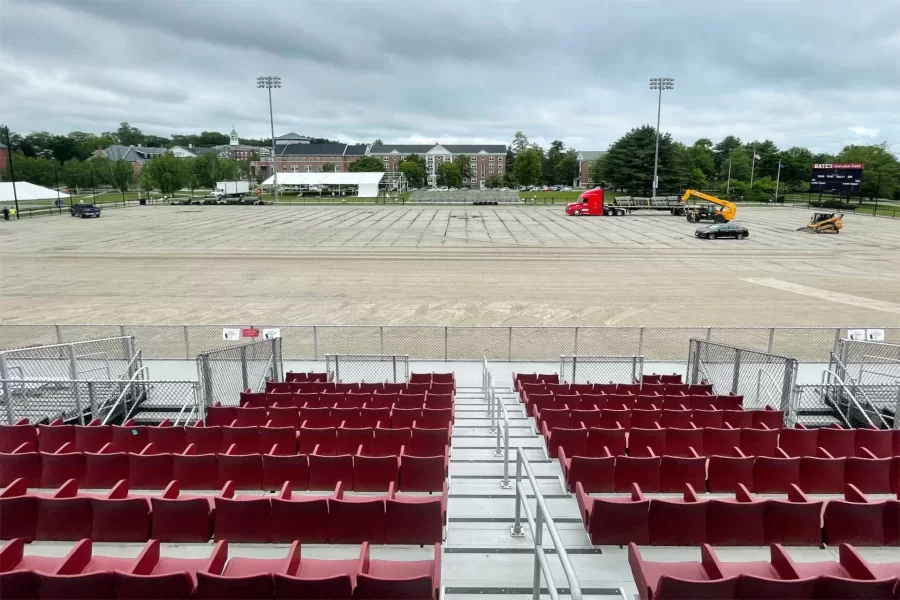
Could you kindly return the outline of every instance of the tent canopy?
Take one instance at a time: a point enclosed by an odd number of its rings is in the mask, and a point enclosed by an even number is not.
[[[354,185],[358,186],[358,197],[377,197],[379,184],[384,176],[384,172],[334,173],[291,173],[277,173],[279,187],[286,186],[311,185],[322,185],[341,186]],[[269,186],[273,185],[274,177],[269,177],[260,185]]]
[[[0,201],[7,202],[12,202],[16,197],[19,201],[65,198],[69,198],[69,194],[58,192],[54,189],[47,188],[27,182],[0,182]],[[15,185],[15,198],[14,196],[13,185]]]

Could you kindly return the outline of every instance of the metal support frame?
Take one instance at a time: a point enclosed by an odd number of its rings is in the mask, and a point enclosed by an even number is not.
[[[569,585],[569,592],[572,600],[582,600],[582,592],[575,571],[534,475],[530,464],[523,449],[517,449],[515,521],[510,528],[511,536],[516,537],[525,536],[520,518],[523,511],[533,536],[534,548],[533,600],[539,600],[541,588],[540,583],[542,574],[547,583],[548,593],[552,600],[559,600],[558,591],[554,581],[543,544],[543,530],[546,526]],[[522,481],[523,468],[533,489],[536,502],[536,510],[534,516],[530,505],[527,501],[527,494]]]
[[[74,344],[68,346],[70,376],[74,400],[80,425],[85,425],[84,416],[77,379],[78,379],[77,360]]]
[[[12,405],[11,391],[8,384],[9,378],[9,369],[6,355],[4,353],[0,353],[0,378],[3,381],[2,386],[3,397],[5,401],[7,424],[12,425],[14,424],[14,415]]]
[[[734,367],[731,391],[732,394],[737,394],[740,377],[739,378],[740,373],[741,359],[742,350],[737,348],[735,352]]]
[[[242,388],[246,390],[250,389],[248,372],[247,363],[246,346],[241,346],[240,349],[241,371],[242,381]]]

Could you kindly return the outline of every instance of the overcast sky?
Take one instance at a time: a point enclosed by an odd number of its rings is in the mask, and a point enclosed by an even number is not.
[[[836,151],[845,145],[887,141],[900,153],[900,0],[537,0],[262,0],[0,0],[0,118],[15,131],[111,131],[125,120],[147,133],[164,135],[236,128],[242,137],[269,136],[267,97],[254,80],[259,75],[281,75],[283,87],[273,93],[276,135],[290,132],[366,143],[378,138],[399,143],[510,142],[517,129],[545,146],[555,138],[581,150],[603,149],[632,127],[656,121],[656,95],[647,88],[649,76],[675,77],[675,90],[663,93],[662,128],[683,142],[735,134],[745,140],[770,138],[780,146],[803,145],[819,151]]]

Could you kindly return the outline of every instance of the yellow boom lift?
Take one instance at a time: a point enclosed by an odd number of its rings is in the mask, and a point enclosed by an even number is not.
[[[805,230],[810,232],[819,233],[831,233],[838,234],[842,226],[842,222],[843,214],[829,213],[815,213],[811,218],[809,222],[806,226],[797,229],[799,232]]]
[[[702,220],[711,220],[717,223],[724,223],[733,220],[736,215],[736,205],[732,202],[715,197],[692,189],[687,189],[681,199],[685,203],[692,197],[704,200],[720,207],[717,209],[711,206],[703,204],[689,205],[685,206],[685,214],[688,221],[693,222],[698,222]]]

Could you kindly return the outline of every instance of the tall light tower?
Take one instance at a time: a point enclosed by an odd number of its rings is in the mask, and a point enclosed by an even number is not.
[[[670,90],[674,89],[674,78],[650,78],[649,82],[651,90],[659,90],[658,103],[657,131],[652,191],[653,198],[657,195],[658,183],[658,168],[659,150],[660,128],[661,103],[662,93],[663,90]]]
[[[271,151],[273,179],[273,184],[276,204],[279,197],[275,146],[274,125],[272,105],[272,96],[271,92],[272,88],[281,88],[281,78],[276,76],[264,76],[257,78],[257,88],[267,88],[268,92],[270,111],[270,123],[272,139],[271,140]]]

